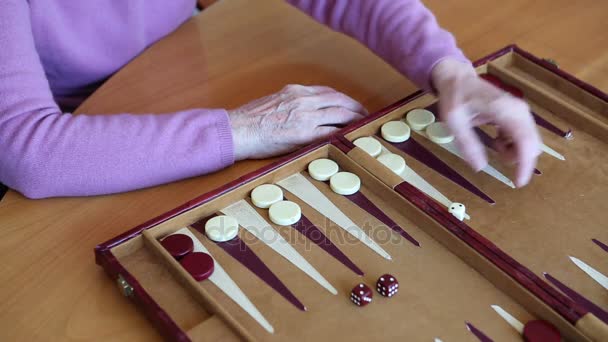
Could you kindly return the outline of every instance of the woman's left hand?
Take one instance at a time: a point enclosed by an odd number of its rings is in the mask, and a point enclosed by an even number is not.
[[[473,66],[451,59],[445,59],[436,65],[432,72],[432,82],[439,94],[439,101],[440,117],[446,124],[456,139],[457,144],[465,159],[477,172],[487,166],[487,159],[485,148],[475,133],[474,128],[479,125],[488,124],[496,125],[499,133],[495,147],[506,161],[517,165],[515,184],[519,187],[526,185],[530,180],[540,153],[541,140],[527,103],[509,94],[477,76]]]

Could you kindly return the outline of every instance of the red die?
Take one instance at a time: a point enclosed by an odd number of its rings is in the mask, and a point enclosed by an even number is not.
[[[368,304],[372,301],[373,292],[366,284],[360,283],[352,289],[350,298],[353,303],[358,306],[364,306]]]
[[[377,284],[377,291],[383,296],[387,297],[391,297],[398,292],[399,283],[395,277],[389,274],[384,274],[378,279]]]

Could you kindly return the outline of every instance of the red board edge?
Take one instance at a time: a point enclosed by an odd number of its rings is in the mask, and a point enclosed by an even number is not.
[[[95,251],[97,263],[102,266],[111,279],[118,279],[120,275],[128,284],[132,289],[127,297],[136,304],[136,306],[146,317],[160,333],[164,339],[168,341],[185,342],[191,342],[190,338],[154,300],[139,283],[120,263],[109,250],[104,250],[96,248]]]
[[[565,71],[554,64],[544,59],[539,58],[513,44],[514,51],[519,54],[523,57],[531,61],[549,71],[559,76],[575,85],[593,95],[599,98],[604,101],[608,102],[608,94],[604,92],[596,87],[586,82],[579,79],[573,75]]]

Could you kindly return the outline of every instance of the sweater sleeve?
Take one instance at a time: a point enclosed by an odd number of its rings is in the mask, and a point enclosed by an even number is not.
[[[321,23],[327,25],[333,29],[348,35],[365,45],[421,88],[428,89],[432,69],[440,61],[445,58],[452,58],[466,63],[470,63],[457,46],[454,37],[448,32],[440,28],[433,14],[418,0],[288,0],[288,2],[307,13]]]
[[[199,109],[166,114],[75,115],[61,112],[54,100],[34,43],[31,27],[28,2],[20,0],[5,0],[0,3],[0,181],[31,198],[59,196],[85,196],[121,192],[160,184],[215,171],[234,163],[233,140],[226,110]]]

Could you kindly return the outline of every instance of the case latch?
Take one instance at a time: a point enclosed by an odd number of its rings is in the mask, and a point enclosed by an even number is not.
[[[134,290],[132,286],[124,279],[122,275],[119,275],[117,279],[117,284],[121,292],[125,297],[129,297],[132,295]]]
[[[543,58],[543,60],[549,63],[554,65],[555,67],[559,68],[559,66],[557,62],[553,59],[549,58]]]

